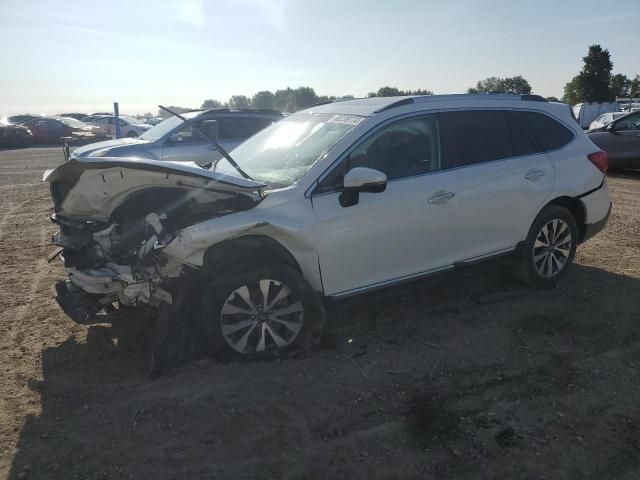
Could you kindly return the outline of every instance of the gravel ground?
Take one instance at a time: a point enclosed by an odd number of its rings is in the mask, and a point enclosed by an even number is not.
[[[0,305],[0,479],[143,479],[342,478],[355,479],[398,478],[639,479],[640,467],[640,175],[618,174],[609,178],[615,206],[606,230],[580,247],[574,265],[559,289],[537,292],[513,282],[501,264],[489,264],[339,304],[331,317],[333,325],[323,348],[309,357],[266,363],[221,364],[209,359],[173,370],[155,381],[147,380],[148,342],[144,321],[134,318],[120,325],[77,326],[63,314],[52,299],[52,284],[64,275],[58,263],[46,263],[54,226],[47,220],[52,208],[47,187],[40,182],[43,171],[62,161],[59,149],[38,148],[16,151],[0,151],[0,191],[4,208],[0,216],[1,293]]]

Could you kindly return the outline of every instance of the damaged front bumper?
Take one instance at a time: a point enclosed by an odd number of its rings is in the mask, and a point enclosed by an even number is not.
[[[134,306],[144,305],[157,306],[163,303],[172,305],[172,296],[163,286],[170,277],[179,275],[182,265],[162,255],[162,250],[173,237],[165,232],[156,214],[149,214],[146,219],[143,240],[124,245],[115,232],[115,224],[110,224],[73,220],[57,215],[52,215],[51,220],[60,227],[60,231],[53,235],[51,242],[59,247],[49,258],[50,261],[59,256],[63,263],[68,280],[56,286],[56,298],[65,311],[79,323],[87,323],[87,317],[93,316],[102,309],[109,309],[115,305]],[[120,264],[113,261],[113,255],[128,262],[131,264]]]
[[[141,281],[134,279],[130,267],[120,265],[109,264],[99,268],[65,268],[70,282],[89,294],[98,295],[108,300],[117,301],[125,305],[132,306],[141,303],[156,305],[162,302],[172,304],[171,294],[162,288],[155,286],[149,281]]]

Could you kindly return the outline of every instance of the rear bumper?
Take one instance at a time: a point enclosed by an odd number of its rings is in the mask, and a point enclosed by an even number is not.
[[[583,242],[591,238],[604,229],[608,221],[611,211],[612,205],[610,202],[608,210],[604,218],[594,223],[586,224],[585,232],[581,242]]]

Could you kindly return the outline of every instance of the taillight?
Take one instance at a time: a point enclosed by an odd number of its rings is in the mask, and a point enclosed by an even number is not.
[[[588,155],[588,159],[601,171],[606,174],[608,167],[608,154],[603,151],[598,151],[592,153]]]

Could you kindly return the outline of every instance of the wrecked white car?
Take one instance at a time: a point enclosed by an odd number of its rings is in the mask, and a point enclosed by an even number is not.
[[[590,142],[572,118],[566,105],[549,103],[537,96],[455,95],[352,100],[316,106],[288,117],[258,133],[208,169],[189,164],[120,158],[79,158],[70,160],[47,175],[55,205],[53,221],[61,227],[53,242],[58,245],[69,279],[57,286],[59,304],[78,322],[93,322],[99,310],[121,307],[151,306],[170,319],[169,324],[191,323],[220,358],[272,356],[317,344],[324,322],[323,298],[342,298],[511,253],[519,279],[538,287],[554,286],[571,264],[577,245],[604,227],[611,207],[605,176],[607,157]]]

